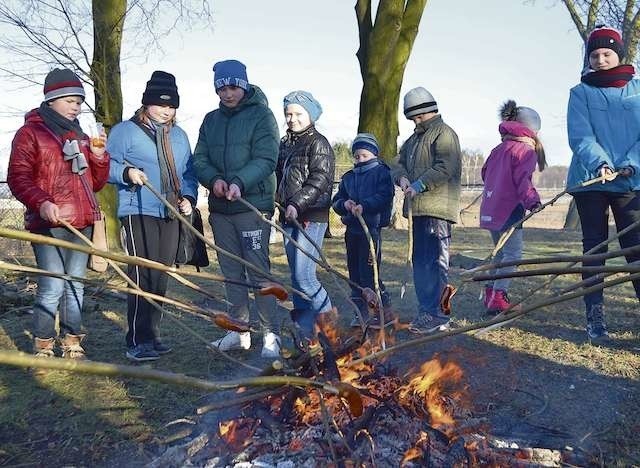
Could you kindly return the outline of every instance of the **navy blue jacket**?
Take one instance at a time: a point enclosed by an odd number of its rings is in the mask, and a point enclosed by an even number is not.
[[[346,226],[348,231],[354,233],[363,233],[362,228],[357,218],[345,209],[344,202],[350,199],[363,206],[363,217],[370,231],[375,231],[389,224],[391,210],[394,194],[394,186],[389,167],[383,162],[376,158],[368,161],[356,164],[353,169],[344,174],[339,185],[339,189],[332,201],[334,211],[341,216],[341,220]]]

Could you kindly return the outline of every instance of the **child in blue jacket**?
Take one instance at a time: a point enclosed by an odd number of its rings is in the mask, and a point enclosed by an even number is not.
[[[332,201],[334,211],[341,216],[341,220],[346,226],[345,240],[347,255],[347,263],[350,280],[365,288],[374,289],[373,264],[367,239],[355,214],[359,214],[363,217],[376,248],[378,269],[381,264],[381,242],[380,229],[389,224],[394,191],[394,186],[389,167],[382,161],[378,159],[379,149],[375,136],[369,133],[358,133],[352,144],[352,151],[355,161],[354,168],[344,174],[339,185],[339,189]],[[351,298],[359,308],[363,318],[371,328],[380,328],[380,319],[378,315],[370,318],[367,304],[363,301],[360,290],[352,287]],[[389,294],[379,278],[379,284],[384,312],[385,327],[392,319]],[[360,326],[359,318],[355,316],[350,325],[354,327]]]

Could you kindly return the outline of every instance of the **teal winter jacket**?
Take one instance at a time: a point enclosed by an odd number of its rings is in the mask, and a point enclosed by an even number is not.
[[[593,184],[572,192],[588,190],[619,192],[640,190],[640,80],[634,78],[621,88],[611,87],[594,87],[582,83],[571,89],[567,115],[567,124],[569,143],[573,153],[567,179],[567,188],[574,187],[587,180],[598,177],[600,168],[605,164],[613,170],[617,170],[631,166],[635,172],[631,177],[618,177],[612,182]]]
[[[240,188],[242,197],[263,212],[273,213],[276,182],[275,171],[279,148],[279,134],[276,120],[268,106],[267,98],[257,86],[250,85],[249,89],[236,108],[229,108],[221,104],[219,108],[207,114],[200,128],[198,141],[194,153],[194,167],[198,180],[211,191],[209,197],[209,213],[234,214],[249,211],[242,203],[213,196],[212,190],[214,183],[221,178],[229,184],[236,183]]]

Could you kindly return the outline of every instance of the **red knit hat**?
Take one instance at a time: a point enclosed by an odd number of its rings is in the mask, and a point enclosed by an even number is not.
[[[602,26],[593,30],[588,37],[586,53],[588,57],[592,51],[601,48],[605,48],[613,50],[621,60],[624,54],[624,44],[620,32],[612,28]]]

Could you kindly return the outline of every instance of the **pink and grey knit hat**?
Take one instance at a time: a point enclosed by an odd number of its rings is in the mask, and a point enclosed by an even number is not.
[[[85,93],[82,83],[76,74],[72,71],[68,69],[58,69],[56,68],[47,74],[44,85],[44,100],[47,102],[63,97],[70,96],[80,96],[84,101]]]

